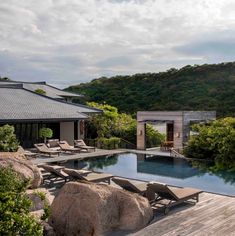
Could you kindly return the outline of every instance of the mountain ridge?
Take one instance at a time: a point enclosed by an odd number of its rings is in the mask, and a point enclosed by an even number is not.
[[[118,75],[109,78],[105,77],[94,79],[90,82],[71,86],[64,90],[85,95],[83,102],[92,101],[100,103],[104,102],[117,107],[120,111],[133,114],[140,110],[216,110],[219,117],[230,116],[235,116],[235,62],[229,62],[227,63],[214,64],[194,65],[195,66],[188,65],[179,69],[171,68],[165,72],[151,73],[146,73],[122,76]]]

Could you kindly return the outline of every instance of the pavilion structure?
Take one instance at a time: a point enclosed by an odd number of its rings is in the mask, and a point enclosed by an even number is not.
[[[207,122],[211,120],[216,120],[216,111],[138,111],[137,114],[137,149],[142,150],[146,150],[146,124],[149,123],[161,123],[161,122],[166,124],[166,142],[172,142],[173,148],[177,149],[181,149],[188,140],[190,135],[190,125],[194,123]]]

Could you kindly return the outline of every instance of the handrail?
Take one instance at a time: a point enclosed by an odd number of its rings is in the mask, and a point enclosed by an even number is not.
[[[120,140],[130,146],[134,149],[136,149],[136,145],[132,143],[127,140],[120,138]]]
[[[176,149],[172,148],[170,150],[170,155],[174,157],[179,157],[184,158],[184,155],[180,154]]]

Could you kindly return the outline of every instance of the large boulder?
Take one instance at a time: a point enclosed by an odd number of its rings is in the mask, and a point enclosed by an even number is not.
[[[3,168],[10,167],[15,171],[20,174],[21,178],[25,180],[29,179],[31,180],[30,185],[31,188],[35,188],[39,187],[42,181],[42,176],[40,170],[34,165],[30,162],[29,161],[12,156],[6,156],[0,155],[0,168]]]
[[[144,227],[149,223],[153,216],[153,212],[147,199],[139,195],[130,193],[126,191],[106,185],[89,183],[70,182],[64,185],[57,196],[55,198],[51,206],[51,216],[49,220],[50,225],[54,228],[56,235],[60,236],[61,235],[66,236],[70,235],[89,236],[101,236],[113,230],[136,230]]]
[[[20,146],[19,146],[17,151],[15,152],[0,152],[0,158],[10,158],[8,157],[15,158],[21,160],[27,160],[27,159],[24,154],[24,149]]]

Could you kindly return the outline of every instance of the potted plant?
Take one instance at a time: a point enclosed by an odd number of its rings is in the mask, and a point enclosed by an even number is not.
[[[39,130],[39,137],[44,139],[44,143],[46,143],[46,139],[49,138],[51,138],[53,135],[53,131],[49,128],[44,128],[46,127],[42,128]]]

